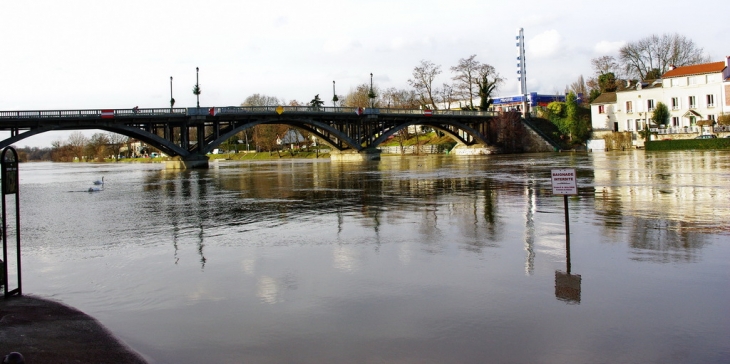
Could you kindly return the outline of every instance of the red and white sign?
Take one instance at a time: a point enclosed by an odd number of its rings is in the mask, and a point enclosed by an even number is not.
[[[433,110],[427,109],[426,109],[423,111],[423,115],[427,117],[429,117],[433,115]]]
[[[355,113],[358,115],[362,115],[363,113],[363,108],[359,107],[355,110]]]
[[[212,108],[214,107],[210,108],[209,109],[209,115],[214,116],[218,115],[217,114],[217,112],[216,108]]]
[[[577,187],[576,174],[575,169],[555,169],[551,171],[551,180],[552,184],[553,194],[560,195],[577,195]]]
[[[103,119],[114,118],[114,110],[112,109],[104,109],[102,110],[101,111],[101,118]]]

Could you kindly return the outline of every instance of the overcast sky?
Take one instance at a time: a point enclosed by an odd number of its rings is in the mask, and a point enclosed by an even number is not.
[[[518,92],[515,37],[520,27],[525,29],[528,90],[543,93],[561,92],[581,75],[588,79],[592,74],[590,59],[603,55],[617,55],[618,47],[653,34],[678,33],[694,41],[716,62],[730,54],[729,27],[723,17],[729,8],[727,0],[710,0],[695,3],[683,1],[530,1],[439,0],[305,1],[281,0],[257,1],[205,0],[27,0],[0,2],[0,110],[89,109],[169,106],[171,75],[176,108],[195,106],[195,68],[200,67],[201,106],[237,106],[248,96],[255,93],[308,103],[317,93],[325,101],[331,100],[333,79],[339,95],[346,94],[360,84],[369,83],[372,72],[377,88],[407,88],[414,67],[426,59],[442,67],[439,84],[451,81],[450,66],[475,53],[479,62],[492,64],[507,81],[497,92],[504,97]],[[65,134],[46,134],[23,140],[18,146],[50,146],[51,140],[65,139]]]

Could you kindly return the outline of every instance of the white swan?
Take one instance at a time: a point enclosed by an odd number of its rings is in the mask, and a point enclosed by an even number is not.
[[[104,183],[104,177],[102,177],[101,180],[97,180],[92,183],[95,185],[103,185]]]

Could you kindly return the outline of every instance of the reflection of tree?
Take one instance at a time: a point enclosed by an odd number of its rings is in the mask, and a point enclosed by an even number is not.
[[[504,241],[505,222],[500,220],[499,205],[512,200],[518,203],[525,203],[525,182],[491,178],[479,173],[461,173],[487,168],[482,160],[445,160],[441,158],[395,158],[377,163],[321,163],[309,161],[270,161],[221,166],[216,170],[173,172],[163,171],[143,185],[146,190],[160,190],[146,208],[159,214],[160,226],[168,227],[175,258],[178,250],[182,251],[194,244],[200,257],[200,266],[205,267],[206,232],[221,224],[243,231],[279,225],[325,215],[332,216],[338,235],[348,228],[349,220],[370,230],[378,241],[383,238],[384,226],[397,226],[404,223],[409,224],[414,212],[420,215],[416,240],[426,249],[441,252],[451,236],[466,237],[465,242],[460,248],[479,253]]]

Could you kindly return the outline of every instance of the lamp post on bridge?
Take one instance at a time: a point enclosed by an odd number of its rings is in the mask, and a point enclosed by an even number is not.
[[[175,101],[173,97],[173,78],[174,77],[170,76],[170,92],[171,96],[170,101],[170,107],[172,113],[172,109],[174,106]]]
[[[332,98],[333,106],[336,107],[337,105],[338,97],[337,97],[335,89],[335,82],[333,79],[333,100]]]
[[[201,92],[199,85],[199,69],[200,68],[196,67],[196,82],[193,92],[196,96],[197,106],[199,109],[199,96]]]
[[[370,73],[371,82],[370,83],[370,89],[368,95],[368,96],[370,100],[370,107],[373,108],[374,108],[374,99],[376,96],[373,89],[373,73]]]

